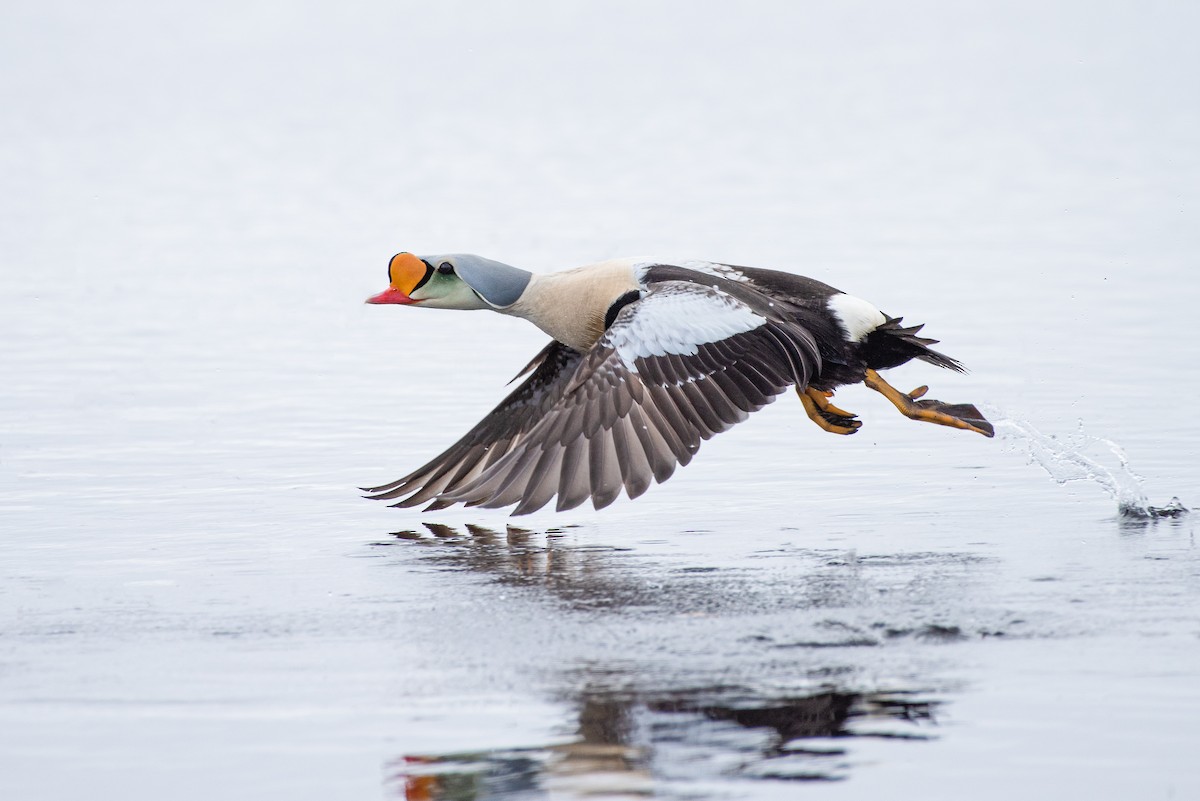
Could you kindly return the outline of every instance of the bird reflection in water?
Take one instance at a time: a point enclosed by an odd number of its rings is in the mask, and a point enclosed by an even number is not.
[[[689,795],[728,794],[729,782],[752,781],[807,782],[844,780],[852,767],[844,742],[847,738],[930,739],[939,701],[917,691],[863,692],[828,685],[815,693],[773,696],[739,686],[632,691],[633,677],[586,667],[578,671],[562,699],[577,710],[575,732],[564,742],[524,748],[458,753],[405,755],[387,766],[393,793],[410,801],[470,801],[584,797],[632,798],[653,796],[667,783]],[[646,589],[620,571],[609,570],[615,549],[567,546],[560,531],[536,532],[510,527],[504,533],[471,525],[464,530],[427,522],[424,531],[396,532],[396,539],[436,549],[429,556],[450,569],[483,571],[506,583],[540,586],[570,606],[628,606],[643,600]]]
[[[807,696],[773,699],[741,695],[731,687],[706,691],[625,696],[585,690],[580,695],[577,737],[566,743],[530,748],[451,754],[406,756],[390,765],[396,793],[408,801],[470,801],[597,796],[623,798],[652,796],[658,781],[693,787],[703,795],[704,786],[739,781],[836,781],[846,778],[851,766],[841,740],[858,737],[930,740],[927,727],[934,724],[938,702],[909,693],[859,693],[828,691]],[[715,695],[727,699],[720,702],[704,700]]]
[[[503,532],[469,524],[460,529],[437,523],[423,523],[424,531],[412,530],[393,532],[394,541],[375,543],[379,546],[406,544],[431,548],[428,557],[433,564],[455,571],[463,570],[491,575],[498,583],[516,586],[539,586],[571,607],[594,609],[632,606],[645,602],[647,588],[633,578],[611,568],[613,555],[628,555],[633,549],[613,546],[568,544],[565,540],[570,526],[550,529],[540,532],[509,526]]]

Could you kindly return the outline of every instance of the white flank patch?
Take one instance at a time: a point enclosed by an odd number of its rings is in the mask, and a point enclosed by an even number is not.
[[[845,293],[840,293],[828,298],[827,307],[837,318],[846,331],[850,341],[858,342],[886,321],[886,317],[881,311],[865,300]]]
[[[607,335],[627,368],[636,372],[635,359],[672,354],[691,356],[697,354],[699,345],[718,341],[760,327],[766,320],[738,301],[726,294],[708,287],[682,282],[667,282],[646,296],[637,304],[635,314],[613,325]]]

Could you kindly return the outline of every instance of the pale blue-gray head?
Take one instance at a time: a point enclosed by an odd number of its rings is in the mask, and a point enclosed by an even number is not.
[[[367,303],[419,305],[434,308],[462,309],[507,308],[517,301],[526,288],[532,276],[529,272],[495,261],[469,254],[456,254],[420,257],[409,253],[399,253],[391,259],[388,270],[390,283],[386,290],[368,299]]]

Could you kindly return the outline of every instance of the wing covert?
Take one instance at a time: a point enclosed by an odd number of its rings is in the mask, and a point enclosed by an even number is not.
[[[677,280],[653,284],[640,300],[625,306],[598,342],[546,384],[539,398],[539,419],[503,441],[503,452],[475,460],[452,475],[440,471],[442,457],[394,486],[386,484],[380,497],[398,497],[423,483],[423,489],[401,503],[406,506],[434,499],[433,509],[455,503],[492,508],[516,504],[514,515],[537,510],[558,495],[557,510],[573,509],[590,497],[598,510],[615,500],[623,489],[631,499],[670,477],[678,465],[688,465],[702,442],[744,420],[794,384],[804,386],[820,369],[820,355],[812,335],[798,324],[751,306],[714,287]],[[472,437],[469,433],[448,455]]]

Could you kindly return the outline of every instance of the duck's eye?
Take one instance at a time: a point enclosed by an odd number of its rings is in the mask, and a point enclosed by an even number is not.
[[[446,275],[450,275],[454,273],[454,268],[452,264],[448,262],[443,262],[438,266],[437,271],[441,274]]]

